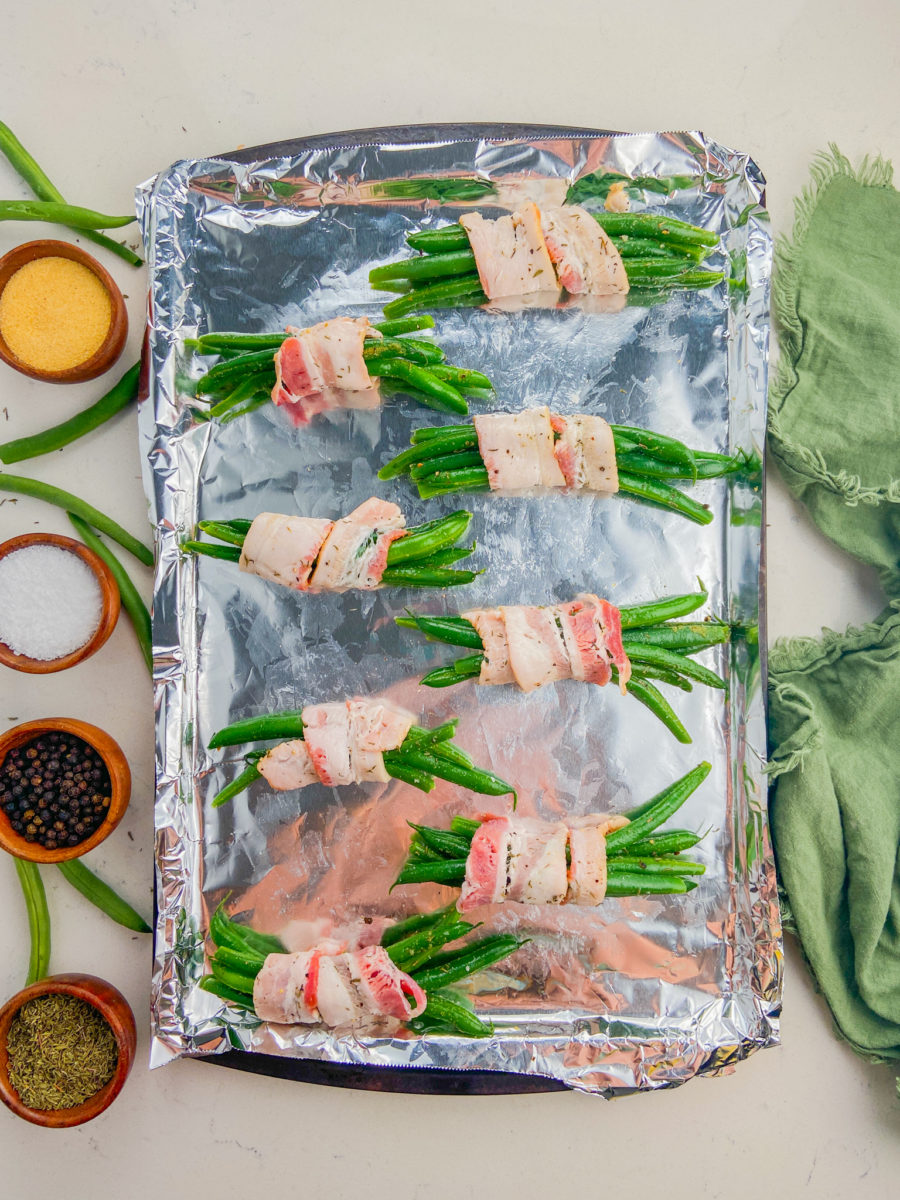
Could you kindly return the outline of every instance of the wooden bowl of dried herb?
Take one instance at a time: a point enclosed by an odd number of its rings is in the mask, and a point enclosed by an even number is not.
[[[107,1109],[122,1089],[132,1067],[137,1043],[134,1015],[125,997],[113,985],[88,974],[71,973],[48,977],[18,992],[0,1010],[0,1099],[15,1114],[32,1123],[51,1128],[68,1128],[90,1121]]]

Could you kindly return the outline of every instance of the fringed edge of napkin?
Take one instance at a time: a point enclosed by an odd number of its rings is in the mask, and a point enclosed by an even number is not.
[[[794,226],[790,235],[782,234],[776,239],[773,278],[773,311],[778,330],[780,355],[769,390],[768,434],[778,459],[791,458],[790,465],[795,471],[802,467],[810,477],[841,497],[847,505],[900,503],[900,479],[892,479],[886,486],[866,487],[859,476],[843,470],[831,471],[821,452],[795,442],[783,433],[779,417],[785,400],[798,381],[795,365],[802,350],[803,332],[798,313],[799,269],[801,251],[821,195],[837,177],[846,177],[865,187],[889,187],[893,185],[893,165],[881,156],[864,157],[856,169],[832,142],[828,150],[818,153],[810,168],[811,180],[794,200]]]

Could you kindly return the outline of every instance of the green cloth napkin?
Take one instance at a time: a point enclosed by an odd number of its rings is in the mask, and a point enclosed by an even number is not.
[[[774,296],[782,354],[770,397],[769,448],[790,488],[828,538],[878,571],[891,602],[879,618],[861,629],[777,642],[769,657],[770,808],[775,849],[788,910],[812,970],[832,1010],[839,1032],[856,1050],[879,1059],[900,1057],[900,194],[892,187],[892,167],[879,158],[855,170],[834,146],[814,164],[812,183],[797,201],[794,233],[777,245]]]

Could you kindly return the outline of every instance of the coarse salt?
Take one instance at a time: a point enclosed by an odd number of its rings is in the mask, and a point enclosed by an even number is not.
[[[51,545],[36,545],[13,551],[0,559],[0,639],[15,653],[41,660],[52,660],[71,653],[87,643],[99,626],[102,613],[101,588],[92,569],[76,553]]]

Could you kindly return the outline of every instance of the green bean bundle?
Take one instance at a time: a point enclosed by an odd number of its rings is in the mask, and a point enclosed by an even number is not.
[[[497,776],[476,766],[471,758],[452,741],[459,720],[454,718],[430,730],[413,724],[397,746],[381,753],[384,771],[389,776],[425,792],[432,790],[437,777],[481,794],[498,796],[512,795],[515,803],[515,788]],[[296,743],[303,740],[307,731],[304,716],[310,709],[271,714],[241,720],[216,733],[208,744],[213,749],[264,741],[278,741],[283,743],[267,751],[255,750],[245,756],[246,765],[236,778],[213,798],[212,807],[221,807],[265,775],[258,764],[271,753],[282,751],[282,757],[289,763],[290,775],[270,785],[282,791],[320,781],[336,786],[339,780],[328,781],[329,767],[320,765],[314,770],[306,770],[299,783],[300,772],[290,760],[291,752],[301,753]],[[306,748],[306,752],[315,766],[318,756]],[[349,702],[365,705],[365,701]]]
[[[481,372],[456,367],[445,362],[445,353],[432,342],[408,335],[434,326],[433,317],[423,315],[373,324],[361,350],[369,380],[380,380],[385,394],[401,393],[437,411],[464,414],[469,411],[466,397],[487,401],[494,395],[491,380]],[[198,356],[219,355],[220,359],[196,384],[196,399],[202,403],[212,402],[202,417],[227,422],[257,409],[269,400],[276,383],[275,355],[291,334],[271,334],[216,333],[203,335],[186,343]],[[299,424],[310,419],[302,410],[297,417]]]
[[[562,871],[563,838],[565,842],[565,861],[570,893],[554,891],[555,881],[551,882],[544,903],[596,904],[608,896],[687,893],[697,886],[694,878],[705,873],[703,864],[680,857],[683,851],[696,845],[702,837],[688,830],[675,830],[653,836],[658,828],[672,817],[710,773],[711,765],[704,761],[643,805],[621,818],[598,818],[602,848],[592,861],[582,849],[575,856],[575,831],[585,825],[575,826],[565,834],[556,826],[559,875]],[[430,882],[461,888],[469,876],[472,894],[459,902],[461,912],[497,898],[496,883],[505,897],[513,868],[490,853],[496,839],[486,829],[484,842],[469,865],[475,835],[485,822],[497,822],[498,840],[513,823],[512,819],[486,817],[480,820],[454,816],[448,831],[414,824],[408,856],[393,886]],[[528,851],[524,850],[520,867],[529,870]],[[581,873],[585,873],[591,886],[585,895]],[[547,859],[537,855],[541,870],[547,871]],[[601,881],[605,861],[605,884]]]
[[[649,430],[620,425],[611,425],[617,481],[617,494],[674,512],[699,524],[708,524],[714,519],[708,508],[673,485],[679,482],[690,484],[737,473],[752,463],[743,452],[731,455],[693,450],[678,440]],[[491,491],[490,474],[479,447],[479,435],[474,423],[438,427],[423,427],[413,433],[410,447],[385,464],[378,473],[382,481],[405,475],[414,483],[422,499],[441,495]],[[542,408],[552,426],[553,447],[559,445],[567,419]],[[506,414],[493,414],[486,422],[509,416],[511,423],[521,418]]]
[[[404,535],[391,542],[387,550],[386,563],[380,575],[380,584],[388,586],[426,588],[431,587],[442,588],[469,584],[477,577],[478,571],[453,569],[452,564],[470,555],[476,545],[460,546],[456,544],[465,533],[473,514],[461,509],[442,518],[409,528]],[[224,521],[200,521],[199,529],[218,542],[187,540],[181,544],[184,551],[236,563],[241,563],[242,549],[253,522],[245,519],[233,519]],[[299,590],[309,587],[315,590],[315,564],[306,562],[302,571],[312,579]],[[327,551],[327,542],[324,538],[314,560],[319,563]],[[357,560],[366,550],[371,540],[358,548]],[[294,573],[288,586],[299,587]],[[272,574],[267,572],[263,577],[272,578]]]
[[[493,1034],[493,1025],[478,1018],[464,997],[444,990],[507,957],[528,940],[509,934],[489,936],[445,950],[449,944],[465,938],[476,926],[461,919],[453,906],[428,914],[416,914],[387,927],[379,944],[390,960],[389,970],[381,974],[392,976],[396,985],[417,993],[425,1002],[424,1012],[406,1023],[416,1032],[452,1033],[469,1037],[484,1037]],[[210,973],[200,979],[200,988],[241,1008],[255,1012],[254,987],[269,955],[288,955],[287,949],[276,936],[261,934],[228,917],[221,903],[211,916],[209,935],[215,949],[210,957]],[[324,1014],[318,1012],[318,994],[321,977],[321,959],[340,956],[313,948],[302,989],[307,1021],[318,1019],[327,1024]]]
[[[692,738],[656,684],[662,683],[690,692],[695,683],[720,689],[725,687],[724,681],[712,670],[693,661],[689,656],[730,640],[732,627],[720,621],[681,623],[674,619],[688,615],[703,605],[708,597],[705,590],[617,610],[621,624],[621,646],[631,670],[624,689],[648,708],[681,743],[690,743]],[[485,647],[475,626],[463,616],[409,614],[395,619],[399,626],[418,630],[430,640],[466,648],[469,652],[448,665],[429,672],[419,681],[425,686],[443,688],[480,676],[485,658]],[[613,681],[619,681],[619,671],[615,665],[610,668]]]
[[[702,267],[702,262],[719,245],[717,234],[677,220],[647,213],[591,213],[579,209],[586,219],[596,221],[614,245],[627,278],[628,303],[637,304],[675,290],[698,290],[714,286],[723,281],[723,273]],[[406,240],[411,249],[421,252],[417,256],[371,269],[369,280],[375,289],[402,293],[384,307],[384,317],[395,318],[424,309],[463,306],[477,306],[488,303],[467,229],[458,223],[409,234]],[[556,278],[547,279],[547,288],[577,287],[555,259]]]

